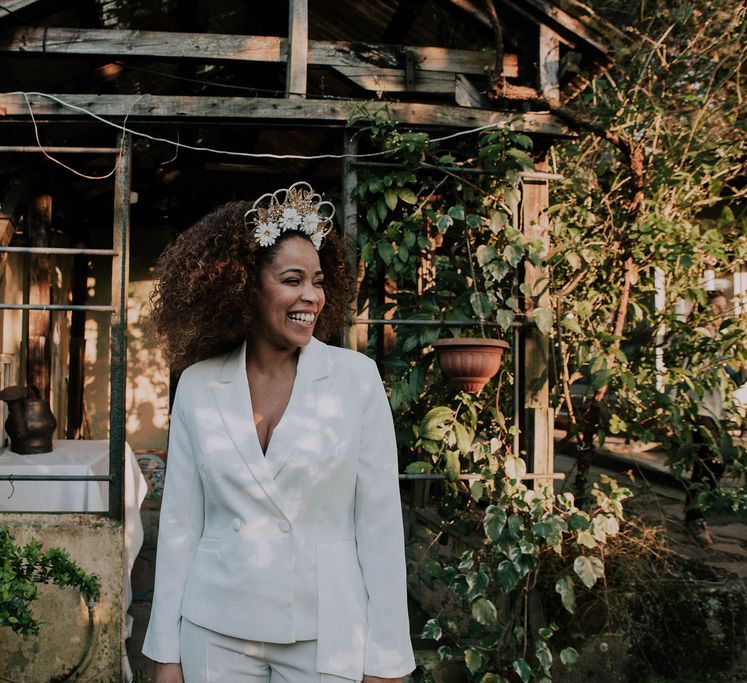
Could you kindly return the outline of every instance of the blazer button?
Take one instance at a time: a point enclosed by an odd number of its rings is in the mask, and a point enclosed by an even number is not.
[[[241,522],[238,518],[234,518],[232,522],[232,526],[233,530],[238,532],[240,530],[241,526]]]
[[[278,524],[278,528],[283,532],[288,532],[291,528],[289,523],[285,520],[281,520]]]

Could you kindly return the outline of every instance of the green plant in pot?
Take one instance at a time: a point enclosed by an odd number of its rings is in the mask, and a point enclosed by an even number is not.
[[[471,244],[472,234],[467,223],[465,234],[465,240],[474,291],[470,299],[479,319],[480,336],[444,338],[436,340],[433,345],[437,352],[440,366],[450,385],[456,389],[472,393],[479,393],[485,385],[499,371],[504,351],[510,346],[505,340],[487,337],[485,326],[485,306],[491,303],[489,298],[478,290],[477,283],[478,279],[474,266]],[[475,224],[480,216],[470,216]],[[479,245],[485,249],[490,249],[484,245]]]

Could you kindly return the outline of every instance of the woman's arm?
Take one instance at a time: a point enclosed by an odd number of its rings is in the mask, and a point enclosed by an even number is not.
[[[363,409],[355,503],[355,520],[357,552],[368,597],[367,617],[368,621],[364,673],[369,678],[398,678],[411,672],[415,666],[410,638],[407,600],[403,526],[399,489],[397,449],[391,411],[376,365],[370,360],[366,368],[367,375],[360,384],[368,389]]]
[[[180,663],[179,640],[182,598],[189,570],[203,529],[204,517],[204,493],[182,408],[184,377],[178,386],[172,411],[169,435],[167,470],[160,516],[154,594],[150,620],[142,652],[156,662],[171,663]]]

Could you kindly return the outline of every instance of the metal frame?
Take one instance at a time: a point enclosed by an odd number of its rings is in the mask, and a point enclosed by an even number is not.
[[[75,514],[105,515],[122,522],[124,518],[124,482],[126,379],[126,325],[129,258],[131,164],[132,146],[130,134],[121,133],[119,147],[99,147],[49,148],[50,152],[78,154],[118,154],[119,158],[114,177],[113,249],[90,249],[43,247],[0,247],[0,253],[107,256],[112,258],[112,305],[66,305],[12,304],[0,303],[0,310],[84,311],[111,312],[109,436],[109,475],[0,475],[0,481],[108,481],[108,512],[92,511],[79,511]],[[37,153],[43,150],[37,147],[6,146],[0,148],[0,153]],[[20,511],[16,514],[38,514],[39,511]],[[54,511],[49,514],[68,514],[64,511]]]

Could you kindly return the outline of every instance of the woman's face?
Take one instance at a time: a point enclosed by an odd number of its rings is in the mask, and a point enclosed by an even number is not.
[[[273,260],[262,268],[259,274],[259,287],[253,332],[278,348],[294,348],[306,345],[311,339],[316,322],[325,302],[322,273],[318,253],[308,239],[299,236],[289,238],[282,242]]]

